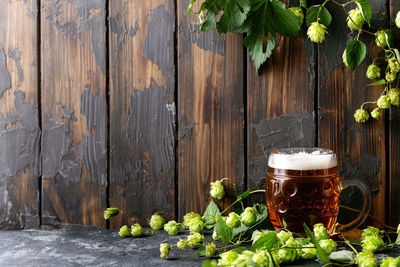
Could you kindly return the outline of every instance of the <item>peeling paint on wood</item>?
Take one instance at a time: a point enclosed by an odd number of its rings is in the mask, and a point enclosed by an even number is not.
[[[0,49],[0,99],[3,95],[4,91],[11,88],[11,80],[10,75],[7,68],[6,61],[6,56],[4,50],[5,49]]]
[[[179,23],[179,32],[182,36],[184,40],[196,44],[199,48],[213,52],[221,55],[225,55],[225,39],[222,37],[214,30],[203,32],[200,31],[200,26],[197,24],[187,24]]]
[[[23,83],[24,77],[24,73],[21,64],[20,60],[21,60],[22,51],[18,50],[19,49],[15,49],[13,50],[9,49],[8,52],[8,57],[9,57],[14,60],[15,63],[18,71],[18,76],[20,84],[22,81]]]
[[[180,140],[184,138],[186,136],[191,136],[193,131],[193,128],[199,123],[193,122],[189,124],[187,123],[187,119],[185,115],[184,114],[180,114],[178,119],[179,123],[181,126],[179,127],[178,140]]]

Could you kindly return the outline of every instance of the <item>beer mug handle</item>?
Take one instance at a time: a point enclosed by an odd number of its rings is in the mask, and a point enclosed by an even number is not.
[[[343,178],[341,182],[341,186],[343,190],[344,189],[351,186],[355,186],[356,187],[361,191],[363,199],[363,205],[360,213],[352,222],[342,225],[340,223],[336,229],[337,232],[346,232],[358,227],[359,226],[363,223],[368,216],[371,208],[371,193],[369,189],[366,185],[366,184],[355,178]]]

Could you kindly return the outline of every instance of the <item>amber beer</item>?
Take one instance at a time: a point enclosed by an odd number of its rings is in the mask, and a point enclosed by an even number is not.
[[[270,155],[268,165],[268,171],[266,183],[266,202],[268,209],[271,222],[275,228],[283,228],[283,221],[285,221],[288,229],[294,232],[300,233],[304,233],[303,223],[306,223],[310,227],[317,223],[323,223],[328,231],[332,231],[335,226],[339,209],[339,197],[341,189],[340,179],[338,173],[336,156],[331,150],[315,148],[274,149]]]

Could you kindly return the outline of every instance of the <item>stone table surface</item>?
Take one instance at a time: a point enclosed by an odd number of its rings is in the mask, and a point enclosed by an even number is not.
[[[0,231],[0,266],[116,266],[200,266],[206,258],[201,258],[196,256],[196,251],[190,248],[185,251],[181,251],[176,248],[172,250],[168,259],[161,259],[159,252],[159,245],[164,242],[171,243],[175,243],[181,238],[185,238],[187,233],[174,236],[169,236],[164,232],[156,233],[155,235],[141,238],[120,238],[117,231],[113,230],[99,229],[83,229],[45,230]],[[310,262],[303,262],[301,266],[321,266],[319,263]],[[400,249],[398,248],[390,253],[391,256],[400,255]],[[206,240],[211,240],[211,236],[206,234]]]

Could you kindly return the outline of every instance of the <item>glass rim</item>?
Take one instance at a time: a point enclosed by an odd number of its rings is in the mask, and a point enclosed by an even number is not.
[[[335,153],[333,150],[325,148],[315,147],[281,147],[279,148],[275,148],[271,149],[269,154],[272,155],[290,155],[295,153],[304,152],[308,154],[312,155],[312,152],[319,151],[323,153],[317,154],[318,155],[335,155]]]

